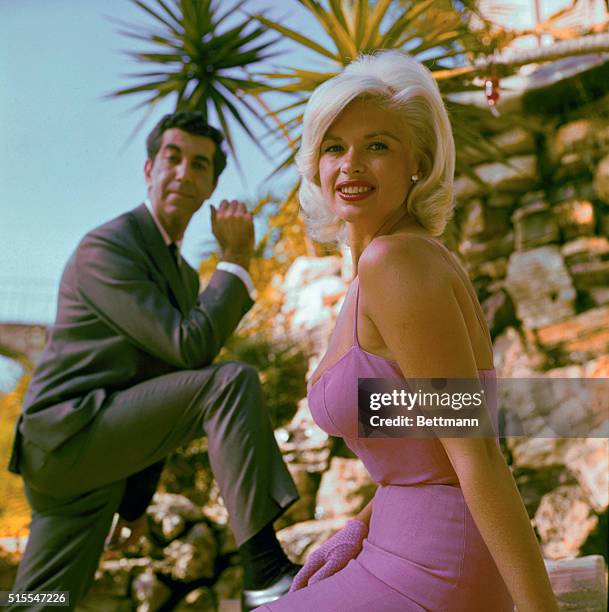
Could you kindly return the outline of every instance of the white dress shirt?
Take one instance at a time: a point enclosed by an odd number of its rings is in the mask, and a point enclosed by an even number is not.
[[[248,271],[240,265],[230,262],[220,261],[217,266],[217,269],[228,272],[238,277],[244,284],[252,300],[256,299],[256,291],[251,277]],[[170,245],[173,241],[155,214],[151,201],[147,197],[145,204],[162,236],[166,245]],[[182,240],[174,242],[177,246],[178,266],[182,260],[181,254]]]

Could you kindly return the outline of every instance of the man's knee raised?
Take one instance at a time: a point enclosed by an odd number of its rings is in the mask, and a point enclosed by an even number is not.
[[[239,361],[232,361],[221,364],[219,374],[222,378],[225,384],[252,385],[259,386],[260,384],[259,375],[257,369],[250,365]]]

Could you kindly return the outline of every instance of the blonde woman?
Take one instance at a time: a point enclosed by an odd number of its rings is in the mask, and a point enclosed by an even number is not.
[[[557,606],[533,530],[515,484],[494,437],[357,438],[357,378],[475,379],[493,395],[495,377],[490,335],[473,288],[457,259],[435,238],[442,233],[453,207],[454,144],[448,117],[436,84],[428,70],[404,53],[390,51],[361,56],[336,77],[318,87],[306,108],[302,144],[297,160],[302,179],[300,198],[312,236],[322,241],[337,239],[350,245],[355,274],[327,350],[309,384],[309,405],[315,421],[330,434],[343,437],[379,485],[371,503],[312,555],[296,577],[290,593],[258,610],[296,612],[375,611],[511,612],[515,604],[520,612],[554,612]]]

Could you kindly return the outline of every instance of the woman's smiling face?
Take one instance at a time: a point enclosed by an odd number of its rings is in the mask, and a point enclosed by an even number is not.
[[[411,176],[416,173],[416,165],[409,147],[407,131],[395,112],[383,109],[370,100],[356,99],[345,108],[328,129],[321,143],[319,163],[319,180],[323,196],[335,214],[344,221],[360,225],[367,229],[376,229],[388,218],[402,208],[412,184]]]

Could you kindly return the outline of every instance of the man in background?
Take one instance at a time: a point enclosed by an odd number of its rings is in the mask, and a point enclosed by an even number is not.
[[[254,288],[248,270],[254,246],[253,218],[240,201],[223,201],[217,210],[211,206],[212,230],[222,249],[222,258],[206,288],[200,294],[198,274],[180,256],[181,239],[192,216],[212,194],[226,164],[221,132],[208,125],[202,112],[181,112],[163,117],[148,136],[144,172],[149,194],[147,202],[87,233],[70,258],[61,279],[57,317],[26,394],[17,427],[10,470],[22,474],[33,513],[29,539],[14,586],[14,591],[70,591],[70,608],[80,601],[91,585],[115,512],[121,516],[108,540],[115,544],[123,526],[131,528],[132,538],[145,531],[147,506],[155,492],[166,455],[191,440],[207,434],[210,463],[227,508],[244,567],[244,611],[267,602],[287,591],[298,567],[290,563],[277,541],[271,524],[298,496],[281,456],[264,405],[257,371],[241,362],[211,363],[253,303]]]

